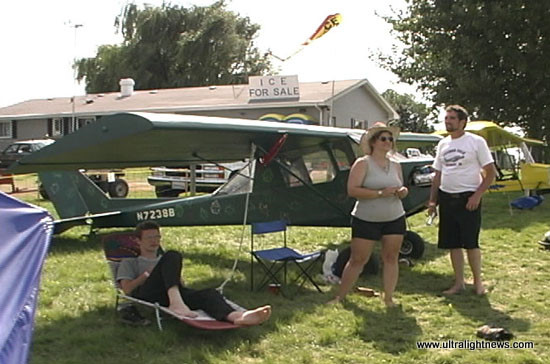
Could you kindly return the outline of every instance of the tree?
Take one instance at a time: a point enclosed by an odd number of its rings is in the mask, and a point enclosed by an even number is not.
[[[222,0],[210,6],[186,8],[180,6],[165,4],[159,7],[146,6],[141,10],[134,4],[128,4],[115,22],[116,29],[123,34],[123,42],[119,45],[104,45],[99,48],[96,57],[79,59],[75,64],[78,81],[85,79],[87,92],[91,93],[115,91],[119,89],[118,83],[121,78],[132,77],[136,83],[136,89],[149,89],[220,84],[245,83],[248,75],[266,74],[272,67],[266,56],[262,56],[252,42],[260,26],[250,23],[249,19],[227,10]]]
[[[397,74],[402,81],[416,85],[437,105],[456,103],[463,105],[473,112],[474,118],[494,120],[503,125],[517,125],[523,128],[529,136],[550,141],[550,68],[548,64],[550,53],[550,8],[547,1],[511,0],[409,0],[408,9],[386,18],[403,47],[394,47],[394,56],[381,55],[379,59],[383,65]]]
[[[402,95],[393,90],[387,89],[382,95],[386,101],[388,101],[400,116],[398,126],[404,131],[424,133],[429,133],[435,131],[431,124],[437,122],[437,116],[435,111],[424,104],[416,101],[412,95],[408,94]]]

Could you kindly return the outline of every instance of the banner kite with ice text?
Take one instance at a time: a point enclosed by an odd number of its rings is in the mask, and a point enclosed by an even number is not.
[[[333,27],[337,26],[341,23],[342,19],[341,14],[337,13],[332,15],[327,16],[325,19],[313,34],[309,37],[307,41],[302,44],[305,46],[312,42],[312,41],[321,37],[330,31]]]
[[[320,38],[330,31],[334,27],[339,25],[342,21],[342,17],[340,13],[336,13],[328,16],[325,19],[312,35],[305,42],[301,44],[300,48],[286,58],[282,58],[274,54],[269,50],[267,54],[274,57],[283,62],[287,61],[289,59],[297,54],[304,49],[304,47],[308,45],[313,41]]]

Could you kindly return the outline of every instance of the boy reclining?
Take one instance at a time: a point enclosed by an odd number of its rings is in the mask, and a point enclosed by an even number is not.
[[[225,321],[244,326],[258,325],[268,319],[271,314],[271,306],[267,305],[243,312],[237,311],[228,304],[223,297],[214,289],[195,290],[184,286],[181,279],[182,257],[180,253],[175,251],[168,251],[161,256],[157,256],[161,240],[160,227],[155,221],[146,221],[137,225],[136,232],[141,253],[139,257],[123,259],[119,266],[116,279],[125,294],[149,302],[157,302],[162,306],[167,307],[175,316],[192,318],[198,315],[191,310],[201,309],[217,320]]]

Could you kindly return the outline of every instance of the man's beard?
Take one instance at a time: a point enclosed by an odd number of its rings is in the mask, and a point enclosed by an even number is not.
[[[454,126],[449,124],[445,124],[446,130],[448,132],[453,132],[458,130],[458,127],[454,127]]]

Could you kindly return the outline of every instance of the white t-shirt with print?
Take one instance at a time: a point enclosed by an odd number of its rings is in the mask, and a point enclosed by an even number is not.
[[[448,136],[441,140],[438,145],[436,157],[433,166],[436,170],[441,171],[441,180],[440,189],[445,192],[452,193],[457,193],[471,191],[476,191],[478,187],[482,182],[482,178],[481,173],[482,167],[494,162],[492,156],[485,140],[480,136],[467,132],[459,138],[454,139]]]

